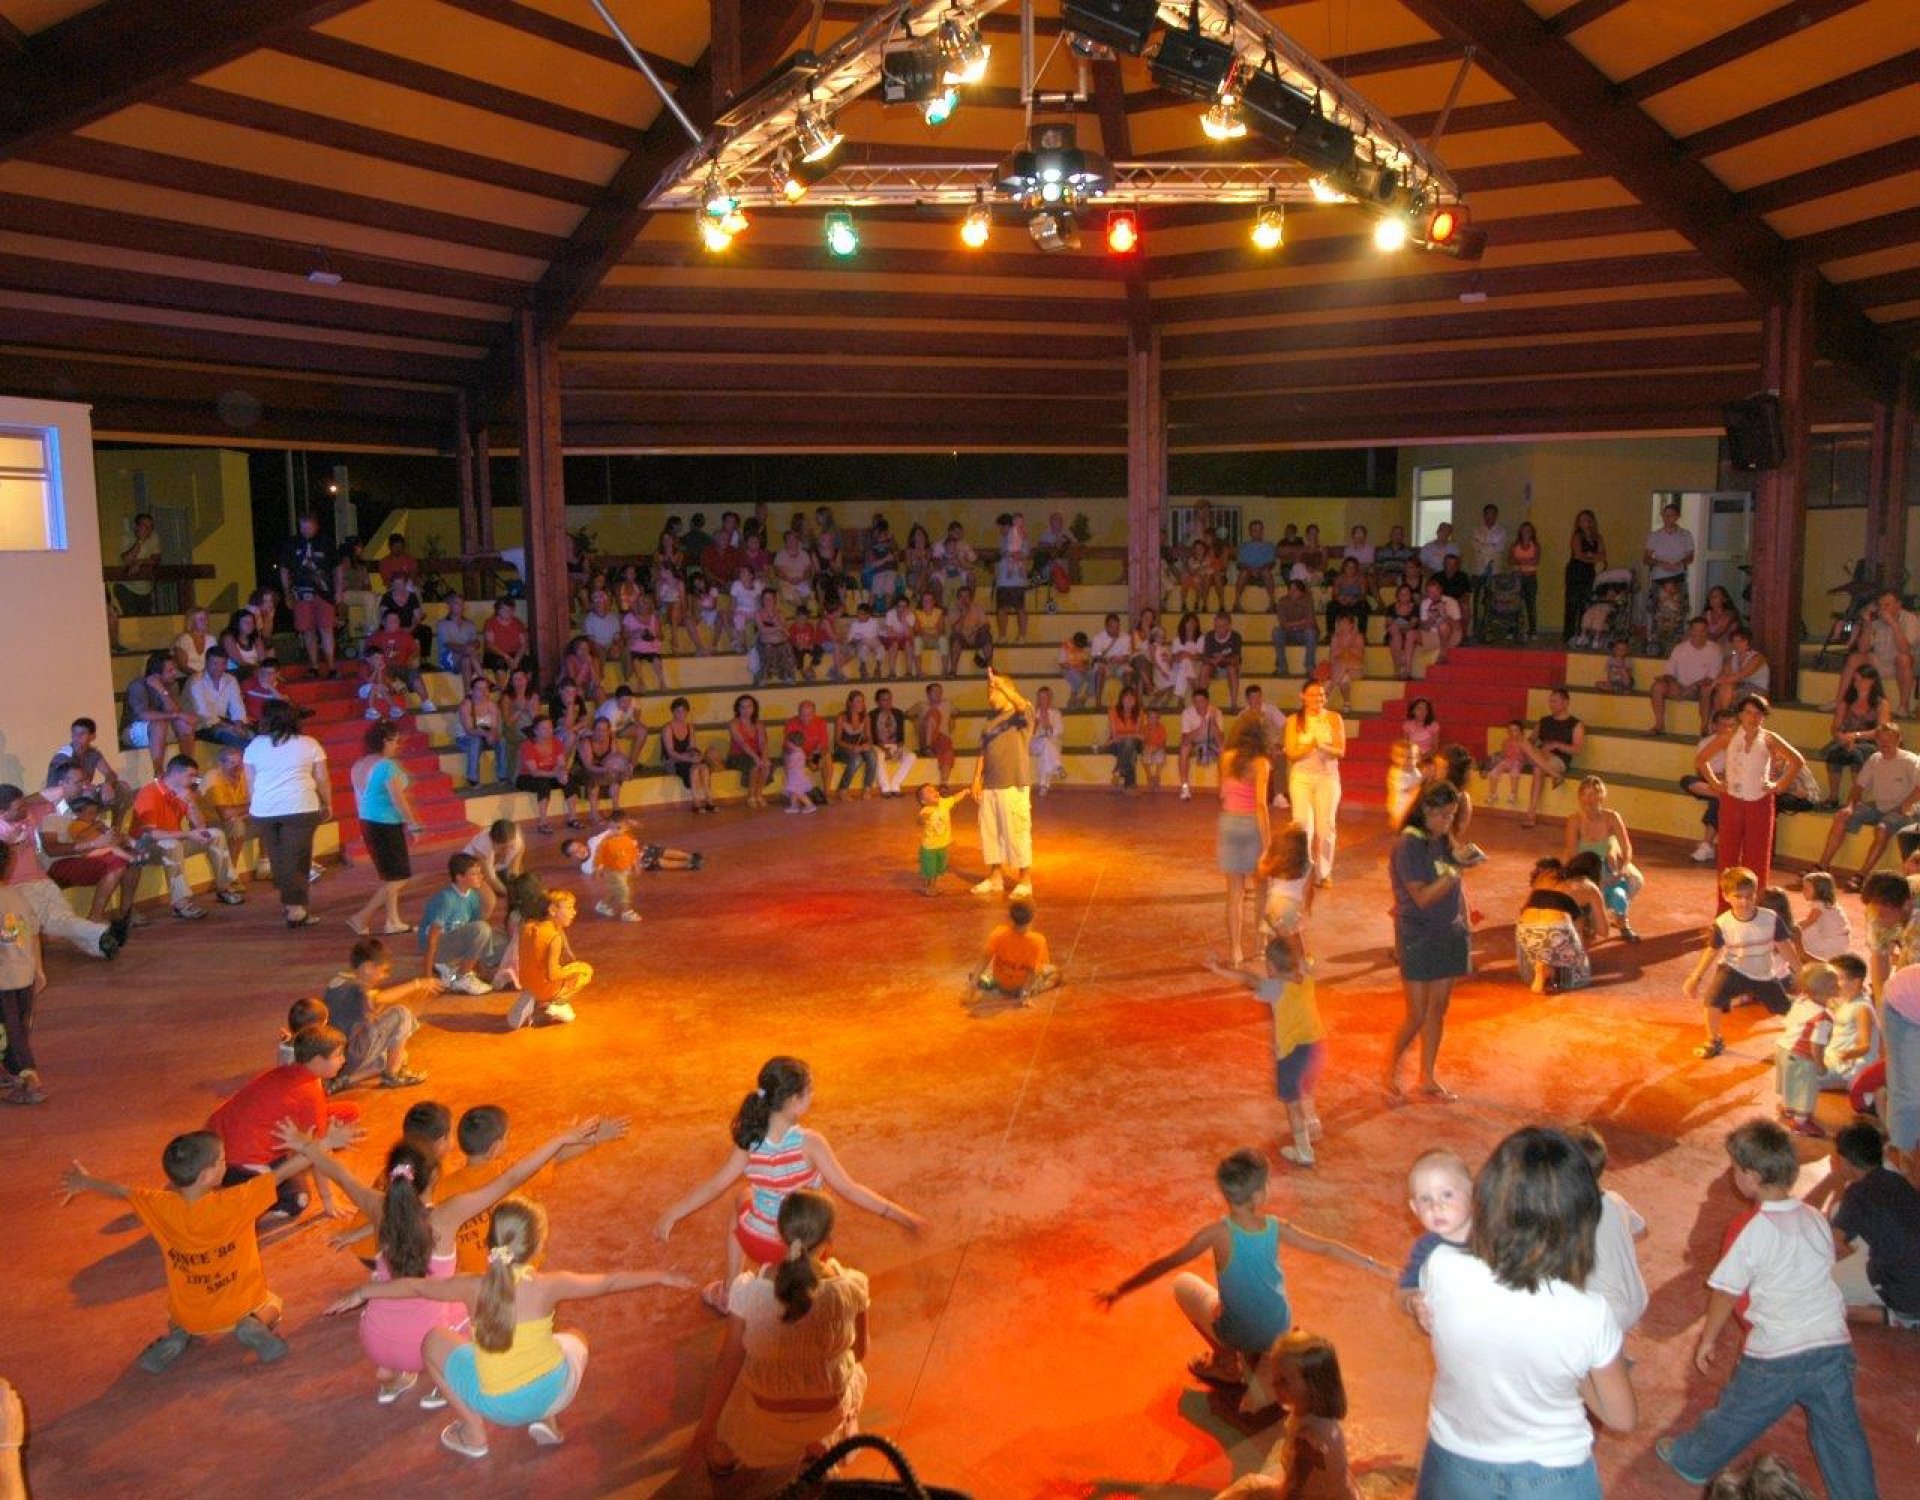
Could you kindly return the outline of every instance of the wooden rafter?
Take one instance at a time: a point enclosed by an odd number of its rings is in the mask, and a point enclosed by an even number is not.
[[[1739,194],[1741,205],[1754,212],[1768,213],[1920,170],[1920,136],[1909,137],[1760,184]]]
[[[1558,35],[1567,36],[1596,22],[1625,4],[1627,0],[1575,0],[1575,2],[1556,14],[1549,23],[1551,29]]]
[[[1533,108],[1564,137],[1606,167],[1610,175],[1698,247],[1707,258],[1765,304],[1778,303],[1789,293],[1794,263],[1788,244],[1758,215],[1743,208],[1724,184],[1696,160],[1688,157],[1660,125],[1562,37],[1556,36],[1522,0],[1401,0],[1408,9],[1438,31],[1476,45],[1479,62],[1504,88]],[[1849,363],[1876,390],[1891,389],[1899,364],[1863,313],[1822,280],[1818,288],[1824,353]]]
[[[1682,146],[1696,157],[1709,157],[1911,85],[1920,74],[1920,49],[1915,49],[1746,112],[1683,138]]]
[[[3,15],[0,15],[0,55],[13,54],[23,54],[28,50],[29,40],[23,32]]]
[[[573,21],[515,0],[439,0],[444,4],[475,16],[624,68],[632,64],[616,40],[597,24]],[[677,87],[691,78],[692,66],[642,47],[642,54],[663,80]],[[578,9],[591,21],[591,14],[583,4]]]
[[[24,146],[62,135],[356,5],[362,0],[196,0],[189,6],[174,0],[116,0],[84,11],[34,36],[22,49],[0,49],[0,161],[16,155]]]
[[[1725,65],[1859,6],[1865,0],[1791,0],[1741,25],[1734,26],[1681,53],[1620,82],[1619,88],[1631,99],[1642,100],[1670,90]]]

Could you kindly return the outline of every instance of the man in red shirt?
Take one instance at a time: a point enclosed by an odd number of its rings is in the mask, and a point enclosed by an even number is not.
[[[221,1138],[228,1166],[222,1186],[233,1186],[269,1170],[288,1153],[278,1143],[278,1127],[289,1118],[303,1131],[312,1134],[324,1132],[331,1121],[356,1121],[360,1114],[355,1104],[328,1099],[324,1083],[339,1075],[345,1059],[346,1036],[327,1025],[302,1028],[292,1039],[294,1063],[272,1069],[256,1077],[210,1115],[206,1128]],[[296,1218],[310,1201],[301,1184],[303,1173],[281,1181],[274,1211]],[[322,1212],[331,1218],[337,1214],[328,1184],[323,1177],[316,1181]]]
[[[383,582],[391,586],[397,577],[405,577],[411,580],[418,578],[419,562],[408,552],[406,537],[396,532],[389,539],[387,552],[377,567]]]
[[[229,907],[244,904],[244,896],[235,888],[234,871],[226,840],[221,832],[208,826],[197,798],[202,773],[193,758],[177,755],[169,761],[161,778],[142,787],[132,802],[132,833],[137,837],[144,836],[158,850],[168,882],[173,915],[184,920],[199,920],[208,914],[196,904],[185,871],[185,860],[193,853],[205,854],[213,871],[218,902]]]
[[[722,515],[719,530],[698,561],[707,577],[724,581],[732,578],[738,573],[743,557],[740,523],[738,514],[730,511]]]
[[[494,613],[483,626],[482,633],[484,643],[483,666],[487,671],[500,674],[500,686],[516,670],[525,664],[528,642],[526,626],[518,617],[510,600],[503,599],[496,602]]]

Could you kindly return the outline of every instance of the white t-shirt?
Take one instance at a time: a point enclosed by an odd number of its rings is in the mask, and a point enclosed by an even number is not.
[[[524,857],[525,845],[517,829],[512,840],[503,848],[494,843],[488,830],[483,827],[464,847],[462,851],[478,858],[487,873],[497,875],[501,869],[511,869],[516,859]]]
[[[1665,672],[1687,687],[1696,686],[1718,675],[1723,661],[1723,652],[1719,645],[1710,641],[1697,647],[1687,640],[1682,640],[1671,652]]]
[[[610,610],[603,614],[589,611],[581,621],[581,631],[592,643],[603,651],[610,649],[623,632],[620,616]]]
[[[1208,732],[1216,742],[1221,738],[1221,719],[1218,711],[1209,706],[1204,712],[1190,704],[1181,712],[1180,729],[1183,738],[1200,736]]]
[[[730,587],[728,591],[731,598],[736,619],[744,619],[757,613],[760,602],[760,587],[754,582],[736,580]]]
[[[1103,629],[1095,635],[1089,646],[1092,660],[1125,660],[1131,651],[1131,636],[1126,630],[1114,636]]]
[[[1447,555],[1460,556],[1460,548],[1452,540],[1444,541],[1436,539],[1423,545],[1419,550],[1417,555],[1423,567],[1428,571],[1434,573],[1440,572]]]
[[[1695,553],[1695,538],[1685,527],[1676,527],[1671,533],[1663,527],[1654,530],[1648,536],[1645,550],[1652,555],[1654,561],[1650,569],[1650,576],[1655,579],[1678,575],[1684,572],[1685,560]]]
[[[253,739],[243,753],[243,762],[252,778],[252,792],[249,810],[254,817],[284,816],[318,811],[320,804],[317,789],[318,780],[328,775],[325,751],[313,738],[296,733],[277,746],[264,734]]]
[[[1877,1060],[1880,1052],[1879,1029],[1871,1000],[1863,995],[1835,1006],[1831,1034],[1824,1062],[1827,1072],[1851,1078]],[[1860,1045],[1862,1035],[1871,1026],[1866,1052],[1850,1059],[1844,1055]]]
[[[1618,1192],[1603,1190],[1601,1215],[1596,1234],[1596,1256],[1594,1270],[1587,1283],[1587,1290],[1599,1293],[1608,1304],[1622,1333],[1630,1331],[1645,1313],[1650,1297],[1637,1258],[1635,1239],[1645,1228],[1645,1221]]]
[[[1877,750],[1859,770],[1856,779],[1862,798],[1884,812],[1894,812],[1920,789],[1920,754],[1902,749],[1895,751],[1891,757]]]
[[[1505,527],[1496,522],[1493,526],[1476,528],[1471,538],[1472,552],[1472,572],[1477,575],[1498,570],[1504,565],[1509,543],[1508,534]]]
[[[1835,1259],[1831,1225],[1823,1215],[1794,1198],[1762,1201],[1759,1212],[1744,1226],[1708,1279],[1709,1287],[1732,1296],[1748,1295],[1750,1328],[1743,1352],[1755,1358],[1779,1358],[1817,1348],[1850,1343],[1843,1294],[1831,1275]]]
[[[1852,948],[1852,933],[1848,916],[1837,906],[1817,906],[1810,907],[1810,915],[1800,924],[1801,944],[1809,959],[1829,961]]]
[[[864,619],[856,617],[849,625],[847,631],[847,639],[850,644],[859,645],[877,645],[880,637],[880,621],[870,615]]]
[[[1497,1282],[1490,1267],[1466,1250],[1442,1244],[1426,1262],[1420,1286],[1433,1315],[1432,1342],[1436,1370],[1430,1396],[1429,1436],[1449,1452],[1475,1461],[1569,1467],[1587,1462],[1594,1438],[1578,1385],[1593,1370],[1610,1364],[1621,1353],[1622,1335],[1607,1301],[1597,1292],[1552,1281],[1535,1293],[1514,1291]]]
[[[245,723],[246,717],[237,680],[230,675],[223,674],[217,687],[211,678],[201,671],[189,680],[187,693],[194,712],[206,719]]]

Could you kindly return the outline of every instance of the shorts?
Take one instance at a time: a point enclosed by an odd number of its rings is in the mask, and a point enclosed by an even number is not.
[[[1872,803],[1857,804],[1848,817],[1846,827],[1848,832],[1856,832],[1867,827],[1886,827],[1890,833],[1896,833],[1908,826],[1914,820],[1897,809],[1883,809]]]
[[[1276,1095],[1285,1103],[1295,1103],[1312,1094],[1325,1065],[1326,1045],[1324,1041],[1315,1041],[1295,1047],[1275,1062]]]
[[[949,848],[945,846],[934,848],[922,847],[919,852],[919,869],[921,877],[926,880],[933,880],[947,873]]]
[[[1463,930],[1414,942],[1399,938],[1400,968],[1403,980],[1416,983],[1436,982],[1465,976],[1470,970],[1471,958],[1468,934]]]
[[[388,1054],[415,1034],[419,1027],[413,1012],[404,1005],[395,1004],[383,1007],[366,1024],[354,1027],[348,1036],[344,1063],[339,1076],[350,1082],[383,1070]]]
[[[1784,1016],[1791,1007],[1791,1002],[1780,980],[1770,977],[1757,979],[1743,974],[1722,964],[1717,971],[1703,1003],[1726,1014],[1736,997],[1748,997],[1758,1000],[1773,1016]]]
[[[399,824],[363,821],[361,825],[361,836],[376,873],[381,880],[390,882],[410,879],[412,874],[405,827]]]
[[[292,601],[292,608],[295,630],[303,634],[308,631],[333,632],[336,624],[336,611],[332,601],[317,596]]]
[[[482,664],[484,669],[491,672],[504,672],[509,670],[509,662],[506,658],[493,651],[483,651]]]
[[[474,1345],[466,1342],[449,1353],[444,1367],[445,1381],[450,1393],[477,1415],[500,1426],[525,1426],[549,1416],[561,1405],[578,1380],[573,1366],[564,1359],[555,1368],[512,1390],[498,1393],[485,1393],[478,1383]]]
[[[1262,851],[1257,821],[1251,813],[1226,812],[1219,815],[1217,837],[1217,862],[1222,874],[1243,876],[1253,874],[1258,864]]]
[[[47,867],[48,878],[60,889],[95,886],[117,871],[126,868],[130,862],[125,855],[116,853],[103,853],[81,856],[74,856],[53,861]]]
[[[983,858],[988,865],[1005,865],[1023,871],[1032,865],[1032,823],[1030,789],[1025,787],[983,789],[979,797],[979,827]]]
[[[1025,586],[995,586],[995,597],[997,608],[1005,610],[1019,610],[1025,608],[1027,592]]]

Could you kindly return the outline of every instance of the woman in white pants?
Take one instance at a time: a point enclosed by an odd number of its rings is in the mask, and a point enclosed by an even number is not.
[[[1041,687],[1036,694],[1031,749],[1036,791],[1044,796],[1051,783],[1064,774],[1061,736],[1063,732],[1061,717],[1053,707],[1051,687]]]
[[[883,688],[876,691],[874,708],[870,716],[873,747],[876,753],[878,783],[882,797],[900,796],[906,779],[918,758],[905,742],[906,717],[893,706],[892,690]]]
[[[1343,716],[1328,710],[1325,684],[1311,679],[1303,688],[1300,709],[1287,717],[1283,749],[1289,769],[1288,793],[1295,821],[1308,830],[1316,887],[1330,886],[1336,846],[1336,820],[1341,794],[1340,761],[1347,747]]]

